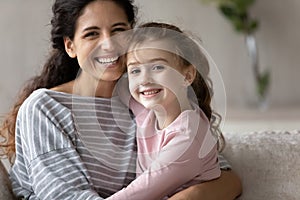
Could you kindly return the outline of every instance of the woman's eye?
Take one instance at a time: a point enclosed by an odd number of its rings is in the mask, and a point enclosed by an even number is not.
[[[112,33],[118,33],[126,31],[128,29],[121,27],[117,28],[116,28],[112,30]]]
[[[89,32],[83,36],[86,38],[94,37],[99,35],[98,32]]]
[[[161,70],[165,69],[165,66],[161,65],[154,65],[152,69],[155,70]]]

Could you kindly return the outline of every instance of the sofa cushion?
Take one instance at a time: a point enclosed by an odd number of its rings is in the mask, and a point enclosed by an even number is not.
[[[283,131],[261,132],[239,133],[223,133],[226,140],[226,146],[223,152],[224,155],[232,165],[234,170],[241,178],[243,186],[243,195],[238,199],[247,200],[264,200],[268,199],[277,200],[300,200],[300,131],[285,132]]]

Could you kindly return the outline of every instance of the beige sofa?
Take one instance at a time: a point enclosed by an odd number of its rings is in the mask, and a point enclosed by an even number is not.
[[[14,199],[11,189],[11,185],[9,180],[7,172],[1,161],[0,163],[0,199],[3,200],[10,200]]]
[[[300,130],[288,132],[281,131],[265,132],[238,133],[226,133],[225,136],[227,143],[226,147],[223,153],[232,165],[234,169],[242,179],[243,187],[243,195],[238,199],[245,200],[300,200]]]
[[[281,131],[272,132],[233,133],[224,133],[227,143],[226,147],[223,153],[232,165],[234,169],[242,179],[243,187],[243,193],[239,199],[242,200],[300,200],[300,131],[287,132]],[[5,169],[0,165],[0,200],[8,200],[12,199],[10,186]]]

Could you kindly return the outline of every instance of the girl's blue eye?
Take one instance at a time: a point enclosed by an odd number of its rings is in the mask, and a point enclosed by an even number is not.
[[[132,69],[131,71],[130,69],[130,74],[136,74],[140,72],[140,69]]]
[[[161,70],[165,69],[165,66],[161,65],[154,65],[152,69],[155,70]]]

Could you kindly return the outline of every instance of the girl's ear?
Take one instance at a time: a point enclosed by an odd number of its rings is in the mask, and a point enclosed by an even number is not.
[[[69,57],[74,58],[77,56],[76,53],[73,41],[68,37],[64,37],[64,41],[65,49],[67,53],[69,56]]]
[[[188,86],[192,84],[196,76],[196,72],[197,72],[195,67],[193,65],[189,65],[187,68],[186,67],[184,71],[185,81],[186,85]]]

